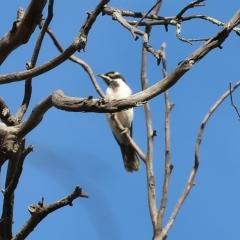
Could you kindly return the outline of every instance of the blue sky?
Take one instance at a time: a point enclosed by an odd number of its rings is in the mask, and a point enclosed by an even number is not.
[[[27,210],[28,204],[35,204],[44,196],[46,204],[59,200],[73,191],[76,185],[81,185],[84,191],[90,195],[89,199],[77,199],[72,207],[66,207],[53,213],[41,222],[28,239],[32,240],[49,239],[87,239],[96,240],[113,239],[117,240],[140,239],[152,239],[152,228],[148,209],[145,167],[142,163],[139,172],[131,174],[124,171],[120,151],[108,127],[104,114],[86,113],[69,113],[52,108],[46,114],[42,123],[27,136],[27,145],[34,144],[34,150],[25,161],[24,171],[16,193],[14,224],[13,228],[15,234],[30,216]],[[201,164],[195,180],[196,184],[184,203],[168,235],[168,239],[220,239],[238,239],[239,231],[238,217],[240,213],[239,172],[240,167],[239,154],[240,131],[238,118],[228,98],[213,115],[204,132],[200,155]],[[171,161],[174,167],[171,177],[169,196],[164,222],[167,223],[174,207],[187,182],[194,160],[194,148],[200,123],[210,108],[229,87],[229,82],[235,83],[240,80],[239,67],[239,37],[232,32],[228,39],[222,44],[223,50],[215,49],[197,64],[169,91],[170,101],[176,103],[171,115]],[[87,62],[96,74],[114,71],[122,73],[134,93],[141,91],[140,74],[141,39],[134,41],[131,34],[118,23],[107,16],[99,16],[88,37],[86,51],[75,55]],[[87,75],[82,68],[72,62],[68,61],[57,68],[33,79],[33,96],[25,120],[35,105],[54,91],[60,89],[68,96],[83,97],[90,95],[99,98]],[[54,16],[50,26],[64,48],[70,45],[86,17],[85,11],[91,11],[98,2],[95,0],[83,2],[74,0],[69,3],[65,1],[55,1]],[[149,42],[157,50],[162,43],[166,42],[167,69],[169,73],[184,59],[204,43],[198,42],[192,45],[181,42],[175,36],[176,28],[171,26],[166,33],[163,26],[155,26]],[[164,107],[163,94],[150,101],[153,125],[159,134],[154,141],[154,161],[158,206],[161,198],[164,160]],[[186,15],[201,14],[213,17],[223,22],[230,20],[239,8],[237,1],[213,1],[206,1],[205,7],[191,9]],[[33,49],[39,30],[36,29],[28,44],[22,46],[12,53],[0,68],[0,74],[4,74],[24,70],[26,62],[30,61]],[[221,28],[200,19],[182,24],[182,36],[186,38],[210,37],[216,34]],[[2,2],[1,26],[0,33],[2,37],[11,27],[16,18],[17,7],[26,8],[30,1],[16,1],[10,0]],[[22,101],[24,82],[0,86],[0,94],[14,114]],[[135,108],[134,132],[133,136],[137,144],[146,152],[146,131],[143,108]],[[156,1],[126,1],[114,0],[108,5],[122,9],[146,12]],[[156,60],[148,53],[147,76],[150,86],[163,78],[161,66],[156,66]],[[174,16],[190,2],[185,0],[179,1],[163,1],[161,16]],[[57,56],[58,52],[47,35],[37,64],[37,66]],[[234,101],[240,107],[239,89],[234,94]],[[1,176],[1,189],[4,183],[6,168],[5,163]],[[101,87],[105,91],[106,85],[98,78]]]

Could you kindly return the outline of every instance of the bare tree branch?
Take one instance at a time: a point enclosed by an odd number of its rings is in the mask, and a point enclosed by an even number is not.
[[[162,2],[162,0],[158,0],[156,4],[146,13],[146,17],[148,15],[149,15],[149,14],[158,4],[159,8],[160,9]],[[145,16],[142,16],[140,20],[136,23],[135,27],[136,27],[140,24],[139,23],[143,22],[142,21],[145,17]],[[154,15],[156,15],[155,13]]]
[[[182,16],[188,9],[196,7],[204,6],[206,5],[201,3],[205,1],[206,0],[197,0],[192,2],[191,2],[179,12],[176,16],[176,18],[181,18]]]
[[[143,45],[146,49],[147,51],[151,53],[158,59],[160,59],[159,53],[151,47],[148,43],[148,34],[147,34],[142,31],[131,25],[122,17],[121,12],[120,10],[115,10],[114,12],[113,10],[112,17],[113,19],[118,21],[121,25],[130,31],[133,36],[134,40],[137,40],[138,38],[137,34],[138,35],[141,36],[143,41]]]
[[[156,132],[157,131],[153,130],[151,117],[150,104],[146,103],[144,107],[146,123],[147,135],[147,152],[145,164],[146,166],[147,188],[148,192],[148,202],[150,214],[151,219],[154,231],[154,235],[155,237],[157,230],[158,232],[157,219],[156,195],[155,182],[155,181],[153,169],[153,140],[155,135],[156,137]],[[143,45],[142,49],[141,66],[141,80],[142,90],[146,90],[147,88],[147,50]],[[160,9],[162,1],[157,1],[157,3],[154,8],[153,11],[153,15],[157,15]],[[145,29],[145,34],[150,37],[150,33],[152,28],[149,24]],[[158,65],[160,62],[161,58],[159,57],[158,60]],[[148,20],[149,23],[153,20]],[[163,56],[159,54],[159,56],[163,57]]]
[[[1,190],[5,195],[12,194],[10,193],[14,192],[17,187],[17,185],[19,181],[21,174],[22,174],[23,166],[24,161],[28,154],[33,151],[33,145],[30,145],[30,146],[23,150],[21,156],[19,158],[16,166],[16,170],[11,180],[11,181],[5,190]],[[24,139],[22,145],[25,146],[25,141]]]
[[[188,71],[192,68],[195,63],[199,61],[208,53],[213,49],[220,46],[228,36],[231,31],[240,21],[240,11],[238,11],[230,21],[224,25],[223,29],[205,43],[197,50],[188,57],[170,74],[161,81],[146,89],[125,99],[112,101],[108,101],[101,99],[100,100],[94,99],[90,96],[87,98],[74,98],[66,97],[60,90],[54,93],[36,106],[33,112],[27,120],[15,130],[15,134],[8,136],[9,142],[0,149],[7,149],[3,152],[10,153],[14,149],[13,144],[16,140],[15,135],[17,131],[22,138],[23,137],[40,123],[46,111],[53,106],[59,109],[74,112],[107,112],[112,113],[138,106],[160,94],[171,87]],[[37,108],[39,112],[38,116],[35,111]],[[5,158],[0,162],[5,162]],[[14,137],[15,141],[12,138]]]
[[[26,71],[13,73],[0,76],[0,84],[5,84],[13,82],[21,81],[25,79],[32,78],[51,70],[59,65],[68,59],[72,54],[78,50],[79,51],[83,49],[84,51],[87,41],[87,37],[90,30],[97,17],[101,12],[104,5],[108,3],[111,0],[101,0],[100,2],[92,12],[88,16],[85,22],[81,28],[77,36],[70,46],[63,52],[58,56],[54,58],[48,62],[32,69]]]
[[[95,78],[94,74],[92,70],[88,64],[82,60],[73,55],[71,56],[70,56],[69,60],[73,61],[75,63],[79,64],[88,74],[95,88],[95,89],[99,95],[103,98],[104,98],[104,94],[101,89]],[[50,28],[47,28],[46,32],[48,33],[52,40],[54,44],[60,52],[63,52],[64,50],[60,44]],[[40,27],[41,29],[41,26]]]
[[[3,123],[9,126],[14,125],[13,122],[10,121],[10,120],[12,117],[12,115],[9,108],[8,107],[5,103],[4,101],[0,96],[0,118]]]
[[[205,38],[193,39],[186,39],[182,37],[181,36],[181,25],[182,24],[178,23],[176,25],[177,29],[176,27],[176,34],[177,38],[181,41],[186,42],[192,45],[192,42],[197,41],[205,41],[209,40],[209,38]]]
[[[164,181],[162,189],[162,196],[161,203],[157,218],[158,223],[158,227],[159,225],[161,229],[160,233],[162,230],[162,224],[165,211],[167,203],[169,184],[171,171],[172,173],[173,166],[170,161],[170,113],[174,105],[174,104],[169,102],[168,90],[164,92],[165,104],[165,166]],[[161,48],[161,49],[163,53],[162,61],[163,67],[163,76],[166,77],[167,75],[166,65],[165,50],[166,44],[164,43]]]
[[[2,214],[0,224],[0,237],[4,237],[4,239],[11,239],[12,237],[12,226],[13,218],[14,196],[14,192],[17,186],[20,177],[22,172],[22,168],[25,157],[32,151],[32,147],[30,146],[29,148],[25,149],[25,140],[22,140],[20,147],[17,154],[14,155],[12,159],[11,158],[8,165],[8,169],[7,176],[5,186],[5,190],[1,190],[4,195],[3,206]]]
[[[240,114],[236,105],[234,104],[232,95],[232,91],[231,88],[232,90],[231,81],[230,83],[230,90],[229,88],[230,92],[231,105],[233,106],[237,113],[240,120]]]
[[[30,63],[27,63],[27,68],[28,70],[34,68],[36,64],[39,54],[44,36],[45,36],[46,29],[47,29],[53,17],[53,8],[54,0],[49,0],[48,9],[48,15],[41,30],[34,49],[31,61]],[[21,106],[15,116],[16,122],[15,120],[15,124],[19,124],[22,119],[24,115],[27,110],[28,106],[30,102],[32,91],[32,79],[30,78],[25,81],[25,91],[23,100]]]
[[[0,40],[0,65],[3,63],[10,53],[21,45],[27,43],[30,37],[41,20],[42,18],[42,12],[46,4],[47,0],[32,0],[29,5],[25,13],[23,9],[21,7],[18,11],[18,16],[17,21],[14,22],[13,25],[12,29]]]
[[[194,166],[190,174],[190,176],[187,184],[181,196],[178,201],[170,218],[166,226],[163,231],[164,235],[165,236],[166,236],[172,225],[183,203],[190,191],[194,185],[194,181],[198,168],[200,160],[199,159],[199,154],[200,146],[202,139],[202,135],[206,125],[209,119],[214,112],[226,98],[229,94],[235,90],[240,85],[240,81],[235,84],[233,88],[222,95],[220,99],[214,104],[205,117],[202,122],[198,133],[195,149],[195,155]]]
[[[13,240],[24,240],[45,217],[49,214],[59,209],[68,205],[70,206],[74,205],[71,203],[77,198],[81,197],[88,198],[87,194],[82,192],[82,188],[78,185],[73,192],[68,196],[52,204],[46,205],[43,204],[43,200],[36,205],[29,205],[28,209],[31,215],[30,219],[29,219],[19,231],[12,239]]]

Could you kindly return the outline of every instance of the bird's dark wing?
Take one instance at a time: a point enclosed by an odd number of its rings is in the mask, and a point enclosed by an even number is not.
[[[121,146],[121,144],[116,137],[112,131],[112,133],[119,146]]]
[[[121,144],[116,137],[112,131],[114,138],[115,138],[117,142],[120,147],[124,163],[125,169],[129,172],[138,171],[140,167],[140,163],[137,155],[135,151],[132,147],[133,146],[129,145]],[[132,138],[132,126],[131,124],[130,131],[130,135]]]

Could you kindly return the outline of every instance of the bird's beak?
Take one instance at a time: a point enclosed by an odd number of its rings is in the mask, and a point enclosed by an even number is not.
[[[108,85],[111,80],[109,77],[103,74],[98,74],[97,76],[101,77],[106,83]]]

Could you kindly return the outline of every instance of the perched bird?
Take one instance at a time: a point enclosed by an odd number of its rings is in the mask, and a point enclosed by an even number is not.
[[[106,115],[110,127],[117,142],[120,147],[124,163],[125,169],[130,172],[137,171],[139,170],[140,164],[138,157],[133,147],[129,143],[123,133],[119,132],[111,118],[111,114],[107,113]],[[117,72],[107,72],[109,73],[98,75],[105,81],[108,86],[106,92],[106,99],[113,100],[122,99],[131,95],[132,91],[126,83],[124,78]],[[130,135],[132,138],[132,130],[133,124],[132,124],[134,112],[133,114],[133,108],[127,110],[116,113],[118,119],[122,125]]]

